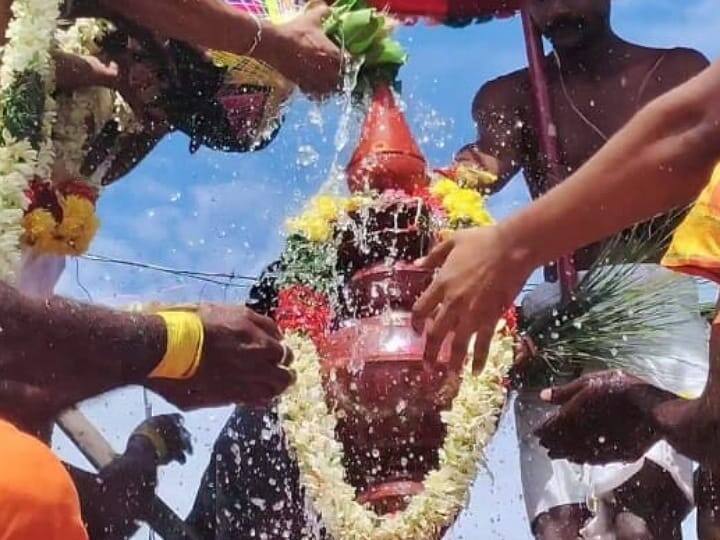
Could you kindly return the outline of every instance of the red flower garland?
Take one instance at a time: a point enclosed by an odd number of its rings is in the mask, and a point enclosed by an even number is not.
[[[64,197],[67,197],[72,195],[86,199],[95,204],[98,198],[98,192],[96,188],[82,181],[66,181],[56,185],[36,178],[36,179],[30,182],[29,188],[26,192],[29,202],[27,213],[37,209],[43,209],[49,211],[57,222],[62,222],[63,218],[63,211],[58,198],[58,194]]]
[[[506,324],[506,329],[511,336],[517,337],[519,329],[519,324],[518,311],[516,306],[513,306],[507,310],[503,316],[505,320]]]
[[[303,332],[311,338],[317,347],[321,346],[324,341],[334,315],[326,296],[304,285],[294,285],[280,291],[278,297],[278,306],[275,311],[274,318],[278,325],[284,332],[295,331]]]

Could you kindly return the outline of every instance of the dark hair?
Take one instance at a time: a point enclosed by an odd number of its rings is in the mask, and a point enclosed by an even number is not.
[[[195,152],[201,145],[228,152],[244,152],[262,149],[273,140],[280,128],[283,119],[278,119],[269,131],[263,134],[261,123],[266,101],[271,92],[270,88],[251,85],[231,85],[227,83],[227,70],[216,65],[200,53],[184,44],[172,41],[168,45],[174,68],[170,80],[170,84],[163,97],[163,107],[172,126],[188,135],[191,139],[190,151]],[[237,104],[236,110],[232,102]]]

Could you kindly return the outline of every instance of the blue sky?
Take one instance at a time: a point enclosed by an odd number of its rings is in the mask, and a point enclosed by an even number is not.
[[[278,255],[282,246],[282,224],[324,183],[333,160],[345,164],[353,145],[337,156],[333,144],[339,108],[336,102],[318,107],[296,97],[280,135],[268,150],[250,155],[226,155],[203,150],[192,156],[187,152],[188,142],[182,135],[169,137],[132,173],[105,192],[98,208],[103,225],[91,251],[98,254],[186,269],[254,275]],[[524,65],[524,52],[519,18],[459,29],[421,25],[400,29],[399,36],[412,55],[401,75],[408,118],[432,165],[447,164],[455,150],[473,138],[474,130],[469,114],[471,99],[483,82]],[[514,540],[529,538],[520,487],[512,417],[508,414],[487,454],[491,475],[480,476],[469,509],[451,534],[453,538],[498,538]],[[720,14],[716,0],[615,0],[614,24],[625,38],[653,46],[692,46],[714,59],[720,54]],[[60,286],[61,293],[117,306],[138,300],[193,301],[205,300],[241,302],[245,289],[229,289],[183,281],[154,272],[83,261],[70,264]],[[226,409],[188,414],[188,424],[196,437],[196,453],[185,468],[171,467],[164,472],[160,493],[184,515],[192,501],[199,478],[208,461],[211,444],[228,414]],[[140,390],[132,389],[93,401],[84,407],[117,448],[121,448],[131,428],[141,420],[143,412]],[[514,211],[529,200],[520,176],[490,202],[497,218]],[[58,436],[57,445],[63,455],[82,463],[68,443]],[[152,398],[156,412],[169,409],[159,398]]]

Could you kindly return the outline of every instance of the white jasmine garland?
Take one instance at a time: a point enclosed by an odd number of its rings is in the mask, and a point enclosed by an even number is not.
[[[99,190],[102,186],[93,181],[99,179],[81,177],[80,170],[86,154],[88,139],[100,130],[110,119],[116,119],[121,131],[134,132],[141,129],[130,107],[117,91],[102,87],[90,87],[76,90],[71,94],[61,95],[58,99],[58,120],[55,125],[53,136],[55,146],[57,175],[77,180],[81,179],[91,183]],[[57,39],[59,46],[64,52],[81,55],[96,55],[100,50],[97,44],[113,27],[111,23],[103,19],[80,18],[69,29],[57,31]]]
[[[333,540],[433,540],[451,523],[467,502],[470,486],[475,477],[483,450],[494,433],[506,399],[506,390],[503,383],[513,361],[513,337],[503,335],[501,324],[489,352],[485,369],[480,375],[473,374],[468,363],[459,392],[450,410],[441,414],[447,429],[447,435],[440,453],[439,469],[429,473],[424,482],[424,491],[413,498],[405,511],[388,516],[380,516],[356,501],[354,488],[345,481],[342,444],[335,439],[336,418],[326,405],[319,355],[310,339],[297,333],[285,337],[295,356],[293,367],[297,374],[297,382],[281,399],[279,410],[285,432],[298,460],[302,483]]]
[[[21,255],[22,219],[28,203],[26,195],[30,183],[35,177],[48,178],[53,158],[50,136],[55,115],[54,102],[51,96],[54,83],[51,48],[59,14],[59,0],[13,0],[11,7],[13,17],[10,22],[6,33],[7,43],[3,49],[0,70],[0,92],[5,96],[18,76],[25,72],[32,71],[38,73],[43,80],[46,94],[45,107],[41,132],[42,140],[38,150],[33,149],[28,140],[16,140],[3,128],[3,144],[0,148],[0,280],[13,282]]]

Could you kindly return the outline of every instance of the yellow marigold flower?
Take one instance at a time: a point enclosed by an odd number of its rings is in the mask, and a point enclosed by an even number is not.
[[[314,198],[310,201],[306,209],[302,214],[295,218],[288,220],[286,227],[289,232],[295,234],[299,234],[314,242],[325,242],[329,240],[333,230],[332,225],[338,218],[340,214],[348,204],[344,199],[327,195],[322,195]]]
[[[310,212],[328,221],[336,221],[344,206],[344,201],[340,198],[327,195],[322,195],[316,197],[311,200],[309,212]]]
[[[460,188],[443,197],[443,205],[451,222],[456,224],[460,222],[469,222],[475,225],[489,225],[493,223],[492,218],[485,208],[485,200],[483,196],[473,189]]]
[[[63,211],[63,220],[57,227],[57,235],[64,246],[66,255],[81,255],[87,251],[99,227],[99,221],[96,215],[94,204],[86,198],[73,195],[63,198],[59,201]]]
[[[470,219],[474,225],[483,226],[487,226],[494,225],[495,221],[492,216],[483,204],[482,208],[478,208],[470,215]]]
[[[52,235],[57,224],[52,214],[48,211],[44,209],[36,209],[26,214],[23,219],[23,224],[24,232],[23,239],[24,243],[30,246],[34,246],[43,251],[45,251],[47,241],[52,238]]]
[[[497,182],[498,178],[495,174],[480,168],[467,164],[458,164],[455,170],[458,183],[463,187],[477,190],[478,189],[489,186]]]
[[[291,233],[300,234],[310,241],[319,243],[328,241],[331,237],[333,229],[330,222],[317,216],[303,215],[297,218],[289,220],[288,224],[288,228]]]
[[[86,198],[72,195],[65,198],[60,198],[59,203],[63,211],[63,219],[61,223],[57,223],[51,213],[44,209],[37,209],[30,212],[24,217],[23,222],[25,233],[23,239],[26,244],[32,246],[40,252],[57,255],[66,255],[77,256],[86,252],[99,227],[99,221],[96,216],[94,204]]]
[[[446,178],[442,178],[430,187],[430,191],[432,195],[442,198],[460,189],[458,185],[453,181]]]

